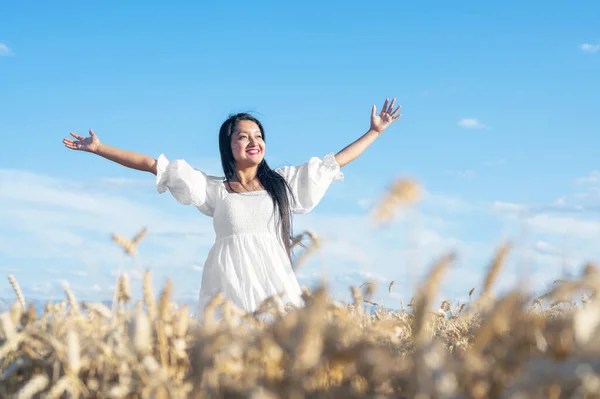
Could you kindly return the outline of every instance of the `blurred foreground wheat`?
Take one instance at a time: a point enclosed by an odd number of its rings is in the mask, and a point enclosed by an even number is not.
[[[545,295],[534,298],[517,289],[495,299],[491,291],[512,246],[505,244],[498,249],[479,290],[471,289],[468,303],[453,305],[447,300],[434,304],[445,273],[455,257],[452,253],[435,262],[408,306],[397,310],[384,309],[371,299],[376,286],[371,282],[350,289],[354,302],[345,304],[331,300],[324,286],[314,291],[302,289],[306,307],[283,306],[276,296],[265,300],[254,313],[245,313],[220,295],[215,296],[199,321],[192,318],[187,307],[178,307],[171,298],[172,286],[169,281],[156,299],[148,270],[143,277],[143,299],[132,304],[128,274],[118,277],[112,310],[100,303],[80,303],[65,284],[65,300],[57,304],[48,303],[41,316],[27,301],[13,275],[8,277],[16,296],[9,312],[0,313],[0,398],[219,398],[384,398],[600,398],[600,274],[594,265],[586,265],[579,279],[558,281]],[[399,180],[376,208],[373,216],[378,225],[392,219],[398,207],[416,202],[421,191],[415,182]],[[307,248],[293,263],[296,268],[321,245],[316,235],[307,232],[293,238],[294,247]],[[147,229],[143,229],[131,240],[113,234],[113,240],[133,257]],[[393,281],[388,286],[388,293],[392,293]]]
[[[218,294],[207,308],[200,323],[191,318],[186,307],[178,308],[170,298],[172,287],[168,282],[158,298],[154,298],[149,271],[144,277],[143,300],[131,304],[127,276],[120,277],[115,297],[119,301],[114,313],[101,303],[79,303],[67,285],[65,302],[48,305],[40,316],[23,296],[14,277],[9,277],[17,295],[10,311],[0,314],[0,398],[198,398],[221,397],[282,398],[322,397],[356,398],[373,397],[450,398],[600,397],[600,303],[597,299],[600,275],[593,265],[585,266],[580,279],[559,282],[545,296],[534,299],[519,291],[510,292],[493,301],[488,294],[509,248],[503,245],[493,262],[477,296],[467,303],[454,307],[446,300],[439,305],[432,303],[453,255],[443,257],[431,267],[429,275],[417,290],[409,310],[391,311],[371,302],[372,283],[351,288],[354,303],[344,304],[330,300],[324,287],[312,292],[304,290],[305,308],[281,308],[275,300],[267,300],[256,313],[246,314]],[[572,304],[568,298],[585,292],[582,302]],[[273,320],[266,323],[259,313],[273,314]],[[376,308],[374,312],[365,312],[365,303]],[[216,319],[217,309],[223,317]]]

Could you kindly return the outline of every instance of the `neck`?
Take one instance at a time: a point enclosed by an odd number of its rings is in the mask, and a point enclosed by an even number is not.
[[[258,167],[255,165],[247,167],[241,167],[243,168],[238,167],[237,172],[237,179],[238,177],[240,183],[245,185],[246,184],[250,183],[252,181],[256,178],[257,174]]]

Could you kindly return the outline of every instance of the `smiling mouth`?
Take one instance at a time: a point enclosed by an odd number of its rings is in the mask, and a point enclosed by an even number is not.
[[[260,151],[259,149],[249,149],[251,150],[247,150],[246,153],[248,153],[250,155],[257,155],[261,152]]]

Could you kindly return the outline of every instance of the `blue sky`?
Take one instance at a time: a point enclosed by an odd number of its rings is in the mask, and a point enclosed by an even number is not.
[[[210,173],[219,174],[217,132],[229,112],[253,111],[265,124],[270,166],[302,163],[310,157],[337,151],[368,130],[370,107],[394,95],[403,106],[403,116],[362,157],[343,169],[347,180],[334,184],[318,208],[311,214],[295,219],[296,229],[312,228],[326,243],[320,254],[298,272],[302,283],[311,285],[325,272],[337,297],[345,298],[348,286],[372,279],[384,284],[396,280],[394,295],[380,294],[389,305],[411,298],[414,281],[436,257],[454,248],[460,259],[448,275],[441,294],[458,300],[479,283],[496,246],[506,237],[519,244],[501,283],[502,288],[522,279],[524,269],[538,291],[565,271],[576,272],[584,261],[598,259],[600,176],[597,154],[600,100],[600,29],[597,24],[600,6],[593,1],[579,2],[577,7],[545,2],[389,2],[385,5],[363,2],[305,2],[295,6],[278,2],[177,3],[107,1],[94,4],[89,2],[4,4],[0,16],[0,208],[0,273],[14,273],[28,297],[55,298],[62,296],[60,282],[65,279],[82,298],[106,298],[118,270],[133,267],[109,240],[112,231],[129,236],[145,224],[151,231],[140,247],[140,264],[153,270],[157,287],[169,276],[174,281],[179,298],[195,299],[200,285],[201,267],[212,240],[212,220],[175,202],[169,195],[157,195],[151,175],[127,170],[105,160],[63,148],[61,141],[72,130],[84,135],[90,127],[108,144],[145,153],[183,159]],[[413,210],[381,230],[369,226],[369,208],[399,175],[419,179],[428,196]]]

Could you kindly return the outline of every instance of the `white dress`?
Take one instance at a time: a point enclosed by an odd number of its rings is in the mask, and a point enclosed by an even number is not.
[[[162,153],[158,158],[156,183],[158,192],[163,193],[168,189],[175,199],[182,204],[195,206],[202,213],[213,218],[213,224],[216,235],[215,242],[208,255],[203,268],[197,316],[201,316],[206,305],[218,292],[222,292],[226,298],[245,311],[253,311],[267,297],[283,292],[282,300],[284,304],[289,302],[302,307],[301,290],[282,242],[277,234],[276,225],[280,215],[274,209],[271,198],[265,190],[242,193],[231,193],[226,190],[224,178],[209,176],[203,172],[193,168],[183,160],[169,161]],[[318,204],[334,180],[343,180],[343,175],[333,153],[321,158],[314,157],[300,166],[290,166],[274,170],[286,179],[296,202],[290,201],[292,213],[307,213]]]

